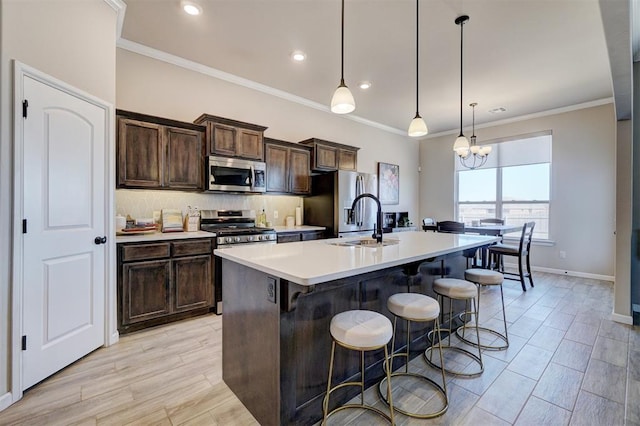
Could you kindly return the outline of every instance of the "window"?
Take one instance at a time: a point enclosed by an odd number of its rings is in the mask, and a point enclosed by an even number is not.
[[[506,223],[520,225],[530,221],[535,221],[534,239],[549,239],[550,176],[551,172],[551,132],[498,141],[491,144],[493,150],[487,162],[481,169],[469,170],[457,163],[457,220],[469,224],[484,218],[504,218]]]

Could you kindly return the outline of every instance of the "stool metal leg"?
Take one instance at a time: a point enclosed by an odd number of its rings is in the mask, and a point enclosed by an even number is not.
[[[504,302],[503,287],[500,283],[503,322],[504,330],[504,334],[488,328],[478,326],[476,319],[476,329],[493,335],[502,340],[505,344],[493,344],[495,345],[484,344],[480,342],[480,334],[477,335],[477,343],[465,337],[465,329],[469,327],[465,323],[455,331],[458,338],[468,344],[474,346],[478,346],[482,349],[491,350],[504,350],[508,348],[509,344],[507,328],[505,307]],[[478,284],[478,294],[480,290],[480,286]],[[461,328],[462,332],[460,333]]]
[[[392,400],[390,376],[387,368],[387,377],[388,385],[387,392],[390,410],[390,415],[375,407],[364,404],[365,378],[364,350],[341,344],[333,340],[330,360],[329,373],[327,387],[327,392],[323,400],[323,419],[320,425],[325,426],[329,417],[335,413],[344,409],[355,408],[371,411],[388,420],[394,426],[394,410]],[[361,375],[361,380],[357,382],[343,382],[331,388],[331,382],[333,371],[333,366],[335,358],[335,351],[336,343],[345,348],[352,350],[358,350],[360,353]],[[332,392],[340,388],[354,385],[359,386],[361,403],[359,404],[347,404],[337,407],[329,412],[329,399]],[[383,347],[374,348],[369,350],[384,348],[385,359],[383,365],[390,360],[386,343]]]
[[[410,359],[410,333],[412,320],[407,318],[401,318],[407,320],[406,345],[406,352],[394,353],[395,349],[395,338],[397,331],[397,323],[398,317],[394,315],[394,325],[391,350],[391,354],[388,358],[389,362],[383,365],[387,377],[380,382],[378,386],[379,394],[382,400],[390,406],[391,412],[396,411],[411,417],[425,419],[434,418],[440,416],[446,412],[448,408],[448,398],[446,388],[446,380],[443,370],[442,373],[443,386],[441,386],[431,379],[423,375],[409,372],[408,367]],[[444,399],[443,407],[434,412],[428,413],[416,413],[407,411],[397,406],[392,404],[391,395],[391,377],[413,377],[424,381],[429,385],[434,388],[437,393],[441,394]],[[393,357],[403,357],[406,359],[404,372],[391,372],[393,365]],[[438,316],[434,320],[434,330],[437,329],[439,342],[437,342],[441,348],[440,326],[439,328]],[[383,396],[382,387],[385,380],[387,381],[387,397]],[[441,365],[444,365],[442,354],[442,350],[440,348],[440,355]]]
[[[431,348],[427,348],[423,354],[423,357],[428,364],[434,368],[441,369],[450,374],[463,377],[475,377],[481,375],[484,370],[482,358],[481,348],[478,346],[478,356],[463,348],[451,345],[451,334],[457,334],[458,329],[462,328],[462,333],[464,333],[464,325],[454,330],[452,329],[453,313],[453,301],[449,297],[449,311],[448,328],[443,329],[448,333],[446,346],[441,346],[441,352],[444,350],[451,350],[462,354],[470,358],[479,365],[479,371],[468,373],[444,367],[444,364],[436,365],[433,361],[431,356],[426,353],[431,352],[433,345],[433,339]],[[477,296],[473,300],[465,299],[465,311],[458,316],[465,319],[467,315],[474,315],[476,324],[476,333],[479,341],[478,320],[480,295],[478,286]],[[438,300],[441,306],[444,304],[444,296],[438,294]],[[473,302],[473,311],[471,311],[470,303]],[[467,340],[462,339],[460,339],[465,342]]]

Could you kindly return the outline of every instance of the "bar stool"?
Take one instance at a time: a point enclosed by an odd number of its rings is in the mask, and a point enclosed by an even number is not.
[[[477,356],[464,348],[451,345],[451,340],[453,315],[453,300],[461,300],[465,301],[465,309],[460,315],[461,318],[471,315],[475,315],[475,320],[476,336],[479,338],[478,323],[479,301],[480,294],[479,287],[472,282],[460,279],[450,278],[439,278],[434,280],[433,287],[434,292],[438,295],[438,301],[441,307],[443,305],[445,297],[449,299],[449,307],[448,328],[443,330],[448,332],[448,342],[446,346],[441,345],[442,350],[449,350],[457,352],[468,357],[480,367],[479,371],[467,373],[449,368],[447,368],[443,365],[438,365],[432,362],[430,353],[433,349],[433,345],[424,352],[423,357],[428,364],[436,368],[441,368],[448,373],[459,376],[466,377],[474,377],[480,375],[484,370],[479,339],[476,346],[479,352]],[[470,309],[473,302],[473,310]]]
[[[507,330],[506,316],[504,303],[503,288],[502,284],[504,280],[504,276],[500,272],[486,269],[469,269],[465,271],[465,279],[478,285],[495,286],[499,286],[501,295],[503,323],[504,327],[504,334],[494,330],[484,327],[473,327],[478,330],[490,333],[502,340],[505,344],[497,345],[484,344],[480,343],[480,336],[478,335],[477,343],[465,337],[464,334],[465,329],[471,328],[468,323],[456,329],[456,335],[463,341],[468,344],[475,346],[479,344],[480,348],[491,350],[504,350],[508,348],[509,344]],[[462,336],[460,332],[462,329]]]
[[[442,386],[424,375],[409,372],[408,367],[410,359],[410,336],[411,322],[426,322],[433,321],[433,331],[437,331],[440,350],[440,365],[444,365],[441,346],[439,318],[440,306],[436,300],[428,296],[416,293],[397,293],[388,298],[387,305],[389,311],[394,315],[393,334],[390,360],[383,365],[387,374],[393,368],[393,357],[406,357],[404,372],[392,372],[389,377],[415,377],[425,382],[444,398],[443,408],[429,413],[419,413],[407,411],[398,406],[397,397],[394,410],[411,417],[426,419],[440,416],[448,410],[448,400],[444,370],[440,368],[442,375]],[[407,321],[406,344],[406,352],[394,353],[397,330],[397,322],[399,318]],[[383,378],[378,386],[380,398],[387,402],[382,390],[383,385],[387,378]]]
[[[385,359],[383,364],[388,362],[389,358],[387,344],[391,339],[393,332],[390,320],[382,314],[366,310],[350,310],[338,314],[333,317],[330,324],[330,332],[333,338],[327,388],[327,392],[323,400],[323,418],[322,425],[326,424],[327,419],[333,414],[346,408],[358,408],[372,411],[394,424],[394,412],[391,392],[390,375],[387,370],[388,385],[387,389],[390,411],[389,415],[375,407],[364,404],[365,379],[364,352],[384,348]],[[344,382],[332,388],[331,384],[336,344],[347,349],[361,351],[361,382]],[[348,404],[337,407],[330,412],[328,410],[330,393],[345,386],[361,386],[361,404]]]

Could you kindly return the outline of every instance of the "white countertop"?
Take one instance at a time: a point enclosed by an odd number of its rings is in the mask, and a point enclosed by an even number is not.
[[[385,235],[383,240],[399,240],[399,244],[381,247],[335,246],[331,242],[342,242],[359,238],[347,238],[298,242],[283,244],[264,244],[216,249],[213,254],[260,271],[277,276],[302,285],[312,285],[405,264],[498,241],[499,237],[460,234],[436,233],[419,231],[409,232]]]
[[[323,231],[326,229],[325,227],[305,225],[298,226],[291,227],[281,226],[273,226],[272,228],[278,233],[294,232],[317,231]]]
[[[183,239],[202,238],[215,238],[213,233],[202,231],[197,231],[193,232],[171,232],[165,233],[159,232],[155,232],[151,234],[135,234],[119,236],[116,236],[116,243],[139,242],[145,242],[162,241]]]

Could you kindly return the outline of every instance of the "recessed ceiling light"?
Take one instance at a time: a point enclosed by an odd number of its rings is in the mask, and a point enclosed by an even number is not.
[[[182,8],[187,14],[195,16],[202,14],[202,7],[198,4],[192,1],[182,0],[181,2],[181,6]]]
[[[359,82],[358,85],[361,89],[365,90],[370,88],[372,84],[368,81],[361,81],[363,82]]]
[[[492,114],[496,114],[506,112],[506,109],[503,107],[499,107],[489,110],[488,112]]]
[[[306,58],[306,54],[303,52],[298,50],[291,53],[291,58],[296,62],[303,62]]]

